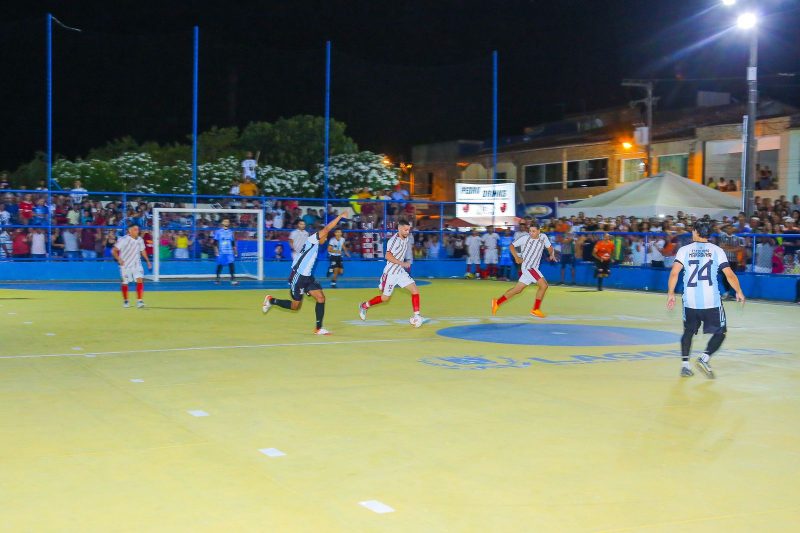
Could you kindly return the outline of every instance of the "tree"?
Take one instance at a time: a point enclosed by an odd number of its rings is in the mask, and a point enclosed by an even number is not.
[[[399,182],[399,173],[397,168],[385,162],[385,156],[367,151],[363,151],[355,154],[349,154],[337,155],[330,158],[329,173],[329,197],[346,198],[367,186],[374,191],[393,188]],[[314,178],[317,186],[316,194],[323,194],[324,174],[323,165],[318,165],[318,171]]]

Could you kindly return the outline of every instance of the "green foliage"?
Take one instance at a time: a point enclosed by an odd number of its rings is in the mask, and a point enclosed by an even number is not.
[[[344,154],[331,157],[329,163],[329,187],[330,197],[345,198],[366,187],[374,191],[393,188],[399,181],[399,172],[397,168],[384,162],[385,156],[366,151],[353,154]],[[324,181],[324,168],[319,164],[315,180],[318,187],[316,193],[321,194]]]

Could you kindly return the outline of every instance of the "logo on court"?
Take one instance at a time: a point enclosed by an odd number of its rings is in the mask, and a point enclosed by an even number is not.
[[[419,360],[424,364],[446,368],[464,370],[481,370],[503,368],[524,368],[530,366],[531,362],[519,361],[508,357],[488,356],[454,356],[450,357],[428,357]]]

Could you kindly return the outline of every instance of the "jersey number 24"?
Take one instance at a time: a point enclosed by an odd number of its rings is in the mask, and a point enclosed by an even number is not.
[[[707,281],[709,286],[713,286],[711,270],[712,261],[707,261],[702,267],[699,260],[690,260],[689,264],[692,268],[687,283],[687,287],[695,287],[698,285],[698,281]]]

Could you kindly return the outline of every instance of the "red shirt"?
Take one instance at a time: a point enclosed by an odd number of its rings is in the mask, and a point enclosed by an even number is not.
[[[145,245],[145,251],[149,258],[153,256],[153,237],[150,232],[146,232],[142,235]]]
[[[19,207],[19,211],[20,217],[25,219],[32,218],[33,214],[33,203],[25,201],[21,201],[18,205]]]
[[[26,255],[30,253],[30,248],[29,244],[27,240],[27,234],[23,233],[15,233],[13,239],[12,249],[12,253],[15,254]]]

